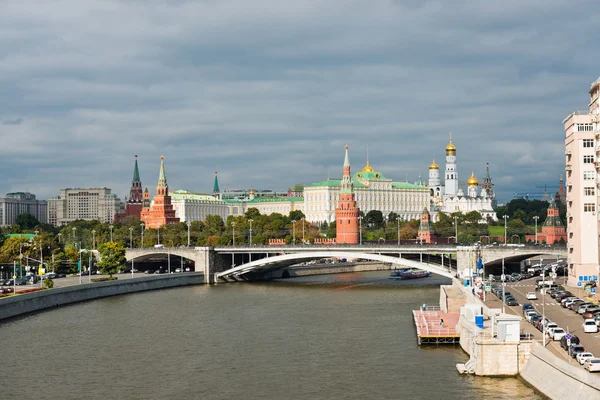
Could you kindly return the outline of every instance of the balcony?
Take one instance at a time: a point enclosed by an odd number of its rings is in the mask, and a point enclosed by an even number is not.
[[[571,150],[566,150],[565,153],[566,156],[571,156],[572,152]],[[600,145],[598,145],[597,148],[597,150],[600,150]]]
[[[572,165],[570,164],[566,164],[565,169],[565,170],[570,172],[571,170],[572,172]]]

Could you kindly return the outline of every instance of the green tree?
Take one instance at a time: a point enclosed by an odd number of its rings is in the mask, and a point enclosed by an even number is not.
[[[289,213],[289,216],[290,220],[302,221],[301,220],[306,217],[305,216],[303,212],[299,210],[294,210]]]
[[[100,260],[97,265],[103,274],[109,274],[112,278],[112,275],[116,273],[120,267],[124,265],[126,261],[126,256],[125,258],[126,251],[124,246],[118,243],[114,242],[106,242],[100,246],[99,253],[100,251]]]
[[[254,219],[261,215],[259,210],[257,208],[253,207],[250,208],[249,207],[245,213],[245,217],[249,219]]]
[[[481,221],[482,217],[480,213],[476,211],[471,211],[465,214],[465,221],[466,223],[475,225],[477,224]]]
[[[336,221],[332,221],[328,226],[327,231],[327,237],[330,238],[336,238],[337,233],[336,228]]]
[[[398,221],[399,215],[393,211],[388,214],[388,222],[392,223],[396,223],[397,219]]]
[[[384,221],[382,212],[378,210],[372,210],[367,213],[365,217],[365,221],[368,227],[371,228],[378,229],[382,227],[383,225],[383,221]]]
[[[18,215],[16,218],[16,224],[19,225],[22,230],[29,230],[39,225],[39,221],[36,217],[29,213],[25,213]]]

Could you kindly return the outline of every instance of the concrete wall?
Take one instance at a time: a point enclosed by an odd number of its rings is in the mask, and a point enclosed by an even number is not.
[[[440,309],[445,312],[450,313],[459,313],[461,307],[465,305],[465,297],[460,290],[453,285],[441,285],[440,288]]]
[[[600,377],[580,368],[575,365],[569,365],[568,362],[556,356],[537,342],[532,345],[531,357],[520,373],[522,379],[546,396],[552,399],[586,400],[591,399],[600,398]]]
[[[393,266],[383,264],[379,262],[362,262],[360,263],[346,263],[324,264],[314,264],[312,265],[284,268],[267,272],[262,277],[262,279],[275,279],[328,274],[334,274],[358,272],[391,270]]]
[[[145,291],[190,285],[205,284],[204,273],[190,273],[143,277],[118,281],[110,281],[85,284],[53,289],[13,296],[0,299],[0,320],[62,305],[105,297]]]

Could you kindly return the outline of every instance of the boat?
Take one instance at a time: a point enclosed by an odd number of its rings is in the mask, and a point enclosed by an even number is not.
[[[390,274],[389,279],[399,279],[401,280],[416,279],[429,277],[432,274],[428,271],[422,270],[404,269],[399,270],[395,270]]]

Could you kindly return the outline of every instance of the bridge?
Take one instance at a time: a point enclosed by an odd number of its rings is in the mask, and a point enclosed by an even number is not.
[[[566,259],[567,253],[565,247],[526,246],[522,247],[500,246],[492,246],[422,245],[324,245],[240,246],[153,248],[127,249],[126,260],[136,262],[173,256],[186,258],[194,262],[196,271],[204,273],[206,277],[212,277],[211,282],[232,278],[251,279],[263,273],[307,261],[328,258],[362,259],[395,264],[401,266],[423,269],[442,276],[469,275],[475,268],[477,258],[481,258],[485,265],[498,265],[503,259],[507,262],[518,262],[535,256]]]

